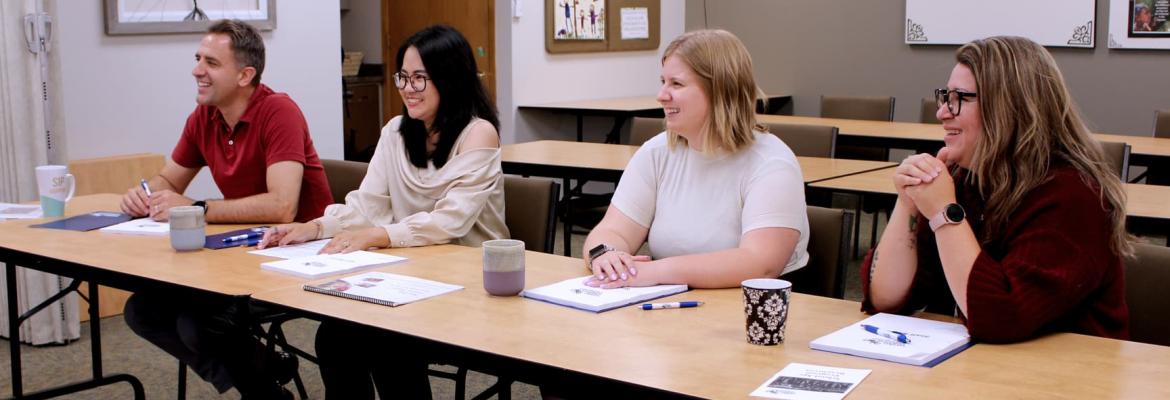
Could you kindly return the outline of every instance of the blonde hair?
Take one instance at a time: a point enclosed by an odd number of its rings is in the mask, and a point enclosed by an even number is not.
[[[1065,85],[1062,75],[1053,58],[1043,47],[1026,38],[1005,36],[998,36],[974,41],[963,46],[956,52],[956,62],[971,69],[974,75],[984,133],[973,149],[969,180],[986,200],[984,243],[988,242],[1005,227],[1010,216],[1028,193],[1048,179],[1049,169],[1053,160],[1064,161],[1076,168],[1087,183],[1099,187],[1103,209],[1107,211],[1112,224],[1110,247],[1115,254],[1127,256],[1133,253],[1132,239],[1125,229],[1125,211],[1126,195],[1122,183],[1108,162],[1100,144],[1089,132]]]
[[[762,97],[762,92],[756,87],[751,57],[744,45],[735,35],[724,30],[700,30],[687,33],[677,38],[668,45],[661,60],[663,64],[670,56],[678,56],[699,78],[701,90],[709,97],[711,107],[707,121],[699,134],[705,138],[702,150],[705,154],[722,150],[732,153],[754,142],[753,130],[766,130],[756,120],[754,111],[757,98]],[[669,146],[686,145],[686,139],[673,132],[668,132]]]

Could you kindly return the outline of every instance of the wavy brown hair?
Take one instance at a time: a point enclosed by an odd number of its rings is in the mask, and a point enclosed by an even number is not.
[[[699,78],[701,88],[710,100],[709,116],[701,134],[704,138],[703,152],[710,153],[718,149],[732,153],[754,141],[753,130],[766,131],[764,127],[757,122],[754,108],[757,100],[762,94],[755,82],[751,57],[743,43],[733,34],[724,30],[696,30],[680,36],[670,43],[663,54],[662,63],[672,56],[677,56],[694,71]],[[668,135],[670,145],[686,144],[686,139],[673,132]]]
[[[971,69],[975,78],[984,134],[977,142],[973,153],[968,180],[986,201],[984,237],[980,240],[986,243],[1006,226],[1009,218],[1029,192],[1049,179],[1049,170],[1053,161],[1063,161],[1077,169],[1086,183],[1100,188],[1102,208],[1107,211],[1112,222],[1110,246],[1114,253],[1124,256],[1133,254],[1132,237],[1126,231],[1125,220],[1126,195],[1122,183],[1108,162],[1100,144],[1090,133],[1070,95],[1060,71],[1049,52],[1031,40],[1021,37],[997,36],[971,42],[958,49],[955,61]]]

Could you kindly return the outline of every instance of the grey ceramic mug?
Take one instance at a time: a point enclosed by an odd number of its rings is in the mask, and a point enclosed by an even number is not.
[[[172,247],[176,250],[181,251],[189,251],[202,249],[205,242],[205,229],[204,208],[197,206],[181,206],[169,208],[170,239]]]
[[[525,246],[523,241],[510,239],[483,241],[483,279],[485,291],[496,296],[513,296],[518,294],[524,289],[525,281]]]

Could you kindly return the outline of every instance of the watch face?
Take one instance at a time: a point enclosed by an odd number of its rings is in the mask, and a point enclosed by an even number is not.
[[[604,244],[599,244],[593,248],[589,251],[590,259],[596,258],[608,250],[608,247]]]
[[[945,211],[946,219],[952,222],[959,222],[963,220],[965,216],[965,211],[960,205],[952,203],[946,207]]]

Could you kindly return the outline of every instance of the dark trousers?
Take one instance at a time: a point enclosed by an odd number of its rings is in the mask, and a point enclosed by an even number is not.
[[[420,341],[392,335],[372,328],[340,321],[324,321],[320,325],[316,335],[315,348],[327,400],[373,399],[375,387],[380,399],[431,399],[431,394],[427,370],[430,359],[426,345]]]
[[[272,373],[275,355],[251,334],[246,301],[226,296],[209,295],[192,297],[137,292],[128,299],[124,311],[126,324],[137,334],[185,363],[202,378],[212,384],[222,393],[235,386],[244,399],[257,399],[278,398],[283,392]]]

